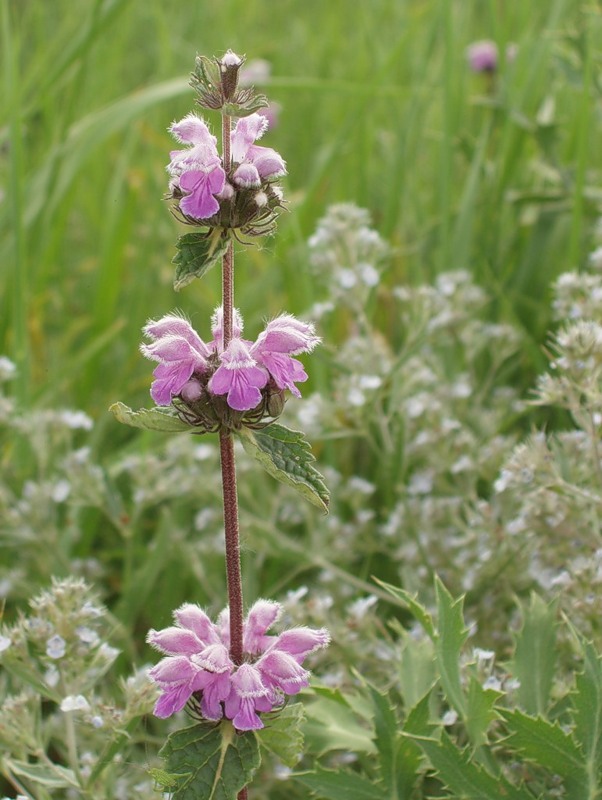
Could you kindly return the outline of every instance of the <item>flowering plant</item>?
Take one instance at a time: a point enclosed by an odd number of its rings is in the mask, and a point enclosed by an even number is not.
[[[200,230],[179,237],[174,286],[178,290],[222,259],[222,302],[211,319],[212,341],[204,342],[184,315],[172,313],[146,323],[143,330],[150,343],[141,344],[142,355],[157,363],[150,392],[156,408],[136,411],[118,403],[111,408],[120,421],[143,429],[219,434],[225,531],[228,604],[214,624],[200,607],[188,602],[174,612],[175,626],[149,632],[147,641],[165,656],[148,673],[161,692],[153,713],[163,719],[187,707],[200,721],[194,726],[171,736],[162,751],[170,771],[168,788],[174,797],[214,798],[214,787],[220,785],[223,797],[246,800],[246,787],[259,765],[259,745],[255,733],[265,728],[262,716],[282,710],[288,697],[309,686],[309,672],[302,665],[308,655],[330,643],[328,631],[300,626],[273,636],[267,632],[283,612],[280,604],[269,600],[256,600],[244,618],[240,556],[238,505],[233,437],[239,436],[245,449],[274,477],[293,488],[323,510],[328,510],[328,493],[304,436],[277,423],[289,393],[300,398],[298,385],[309,377],[296,355],[310,352],[321,342],[312,325],[285,313],[269,320],[255,341],[243,338],[243,319],[233,302],[233,239],[272,231],[283,202],[277,180],[286,174],[286,163],[275,150],[255,144],[269,126],[266,118],[256,112],[268,102],[248,88],[238,90],[238,72],[244,60],[230,51],[221,59],[198,58],[192,82],[202,107],[222,111],[222,155],[206,122],[194,113],[171,125],[170,131],[182,148],[172,152],[168,166],[170,197],[177,220]],[[298,736],[299,713],[284,739]],[[224,757],[214,760],[207,755],[217,749]],[[231,117],[239,118],[232,129]]]

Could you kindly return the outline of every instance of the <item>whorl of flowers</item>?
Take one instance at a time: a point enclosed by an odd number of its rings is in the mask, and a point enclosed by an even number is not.
[[[192,113],[174,123],[168,129],[179,143],[187,145],[186,149],[172,151],[168,166],[170,196],[177,201],[176,210],[185,223],[213,228],[236,229],[251,235],[265,233],[274,223],[276,211],[282,206],[282,191],[273,183],[286,174],[286,163],[274,149],[254,144],[268,128],[268,121],[265,116],[255,113],[239,119],[230,135],[231,163],[223,164],[217,149],[217,139],[210,132],[204,120]]]
[[[269,321],[255,342],[242,338],[243,321],[238,311],[234,313],[233,336],[227,347],[223,349],[222,310],[219,306],[212,317],[213,340],[206,344],[184,317],[173,314],[149,321],[143,330],[153,343],[141,345],[141,352],[148,358],[157,362],[150,394],[158,405],[167,406],[173,403],[178,409],[183,407],[188,420],[207,429],[218,427],[220,420],[224,422],[224,403],[231,412],[253,412],[249,421],[278,416],[283,407],[285,389],[299,398],[300,392],[296,385],[308,378],[301,362],[292,356],[313,350],[320,340],[315,334],[313,325],[303,322],[288,314],[283,314]]]
[[[248,612],[243,629],[243,663],[235,664],[229,654],[229,610],[224,608],[214,624],[198,605],[184,604],[174,612],[175,625],[159,631],[150,630],[146,641],[166,656],[150,670],[149,675],[162,691],[153,711],[156,716],[166,718],[180,710],[190,702],[205,719],[213,721],[229,718],[238,731],[247,731],[264,727],[259,714],[281,707],[288,695],[294,695],[309,684],[310,673],[301,666],[306,657],[317,649],[327,646],[331,638],[325,629],[316,630],[306,627],[291,628],[276,636],[266,633],[282,614],[282,605],[271,600],[258,600]]]

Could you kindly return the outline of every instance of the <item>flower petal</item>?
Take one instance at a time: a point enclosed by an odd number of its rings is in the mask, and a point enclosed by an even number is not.
[[[200,118],[194,114],[190,113],[180,121],[172,123],[169,130],[177,141],[181,143],[197,145],[201,144],[216,147],[217,143],[216,137],[211,134],[205,122]]]
[[[168,655],[190,655],[201,652],[203,648],[203,644],[199,639],[194,632],[173,626],[157,631],[152,629],[148,632],[146,641],[156,649]]]
[[[286,163],[278,153],[274,149],[253,145],[247,151],[246,157],[256,168],[260,178],[264,180],[281,177],[287,174]]]
[[[309,672],[301,667],[294,658],[287,653],[276,649],[272,649],[256,662],[256,667],[260,672],[264,682],[269,685],[275,685],[287,694],[295,694],[303,688],[309,685]]]
[[[267,129],[269,123],[266,118],[256,113],[240,118],[231,134],[231,152],[233,161],[239,163],[243,161],[249,148],[256,140],[260,138]]]
[[[156,703],[153,711],[154,715],[160,718],[166,718],[179,711],[185,706],[192,693],[189,687],[186,684],[174,687],[169,689],[162,693]]]
[[[217,628],[200,606],[189,603],[185,603],[174,612],[174,617],[179,625],[194,632],[201,641],[206,645],[221,642]]]
[[[297,627],[285,631],[278,636],[272,648],[288,653],[291,656],[300,664],[304,660],[306,656],[320,648],[328,646],[330,642],[330,633],[325,629],[314,629],[307,627]]]
[[[265,600],[257,600],[249,611],[243,627],[243,646],[244,652],[252,655],[263,652],[274,640],[273,637],[265,637],[266,632],[277,620],[280,616],[283,609],[281,605],[275,601]]]
[[[148,673],[152,680],[160,684],[175,684],[188,683],[195,676],[197,669],[187,656],[169,656],[160,660],[158,664],[151,668]]]

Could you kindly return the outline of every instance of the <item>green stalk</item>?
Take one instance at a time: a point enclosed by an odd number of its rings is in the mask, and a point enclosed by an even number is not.
[[[28,279],[22,209],[23,161],[20,92],[18,69],[18,58],[11,26],[9,3],[5,0],[2,6],[2,39],[4,55],[5,95],[8,100],[9,116],[10,153],[9,160],[9,185],[8,194],[10,205],[9,212],[14,239],[12,266],[13,330],[14,328],[13,357],[18,369],[15,385],[16,398],[20,406],[24,405],[28,400],[30,381],[30,353],[27,324],[28,314]]]

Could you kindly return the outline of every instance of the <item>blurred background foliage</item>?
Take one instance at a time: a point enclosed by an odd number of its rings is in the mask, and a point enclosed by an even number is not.
[[[278,126],[265,140],[287,158],[290,214],[283,217],[277,237],[238,253],[237,299],[251,325],[283,308],[302,313],[316,297],[307,269],[306,240],[329,204],[348,200],[370,210],[376,227],[395,248],[386,281],[391,285],[429,280],[445,269],[469,269],[494,295],[493,316],[519,322],[535,344],[525,355],[527,363],[541,365],[537,347],[548,325],[546,298],[550,281],[562,270],[582,262],[601,198],[597,184],[600,17],[595,5],[572,0],[510,4],[495,1],[391,0],[280,2],[179,2],[100,0],[38,2],[5,0],[2,7],[4,81],[0,160],[3,313],[0,322],[2,350],[19,362],[18,392],[22,403],[77,405],[101,420],[110,402],[124,395],[144,399],[149,375],[135,348],[143,321],[178,305],[201,321],[217,302],[218,271],[174,299],[171,288],[171,258],[178,227],[163,202],[170,139],[166,125],[190,110],[194,98],[186,83],[195,53],[219,54],[227,48],[270,61],[272,78],[262,88],[282,106]],[[503,55],[509,43],[517,44],[516,57],[506,62],[502,54],[496,75],[472,73],[465,62],[468,43],[492,37]],[[386,334],[399,335],[396,322],[386,310],[378,316]],[[323,334],[336,340],[336,323]]]

